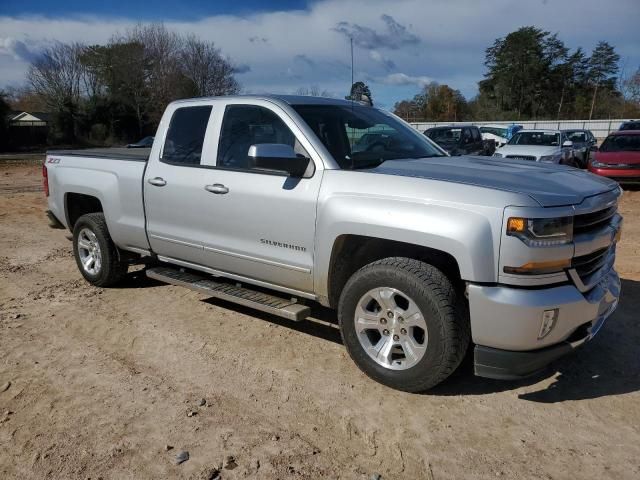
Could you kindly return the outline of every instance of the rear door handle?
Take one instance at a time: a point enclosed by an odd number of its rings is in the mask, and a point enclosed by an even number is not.
[[[166,185],[167,182],[162,178],[160,177],[153,177],[155,178],[148,179],[148,183],[152,185],[161,187]]]
[[[228,188],[222,184],[216,183],[217,184],[209,185],[205,185],[204,189],[211,193],[218,194],[225,194],[229,192]]]

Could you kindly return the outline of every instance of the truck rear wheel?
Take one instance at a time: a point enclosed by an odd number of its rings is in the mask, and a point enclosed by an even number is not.
[[[93,213],[83,215],[76,221],[73,231],[73,244],[74,256],[78,267],[85,279],[94,285],[101,287],[108,287],[120,281],[126,275],[128,266],[126,262],[121,261],[117,248],[110,237],[103,213]]]
[[[459,366],[466,352],[470,337],[470,332],[465,303],[450,281],[440,270],[426,263],[407,258],[394,257],[380,260],[361,268],[350,278],[343,290],[339,301],[338,314],[343,341],[351,357],[363,372],[373,379],[395,389],[411,392],[425,391],[443,381]]]

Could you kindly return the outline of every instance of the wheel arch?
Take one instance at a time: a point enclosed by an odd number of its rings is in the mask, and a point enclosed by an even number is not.
[[[443,272],[452,282],[457,287],[463,287],[459,263],[451,253],[430,247],[390,239],[350,234],[342,234],[335,239],[331,253],[327,275],[326,292],[326,303],[332,307],[337,306],[342,289],[350,277],[358,270],[368,264],[387,257],[405,257],[419,260],[434,266]]]
[[[74,226],[78,219],[83,215],[90,213],[104,213],[102,202],[97,196],[82,193],[68,192],[64,194],[65,216],[66,222],[69,230],[73,232]]]

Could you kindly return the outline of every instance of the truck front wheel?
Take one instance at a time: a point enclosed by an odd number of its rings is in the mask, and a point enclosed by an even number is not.
[[[343,341],[351,357],[363,372],[373,379],[392,388],[410,392],[424,391],[436,385],[448,377],[460,364],[466,352],[470,337],[470,329],[464,300],[448,278],[438,269],[426,263],[408,258],[394,257],[380,260],[363,267],[352,276],[343,289],[338,306],[338,315]]]
[[[76,221],[73,231],[73,243],[74,255],[78,268],[85,279],[94,285],[101,287],[108,287],[120,281],[126,275],[128,266],[126,262],[121,261],[118,251],[109,234],[103,213],[92,213],[83,215]]]

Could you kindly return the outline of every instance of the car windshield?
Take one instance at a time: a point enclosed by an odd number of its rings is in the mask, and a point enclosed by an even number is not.
[[[544,146],[559,146],[560,133],[540,132],[522,132],[522,131],[515,134],[508,143],[510,145],[521,145]]]
[[[386,161],[401,159],[411,159],[446,156],[443,152],[417,131],[389,114],[375,108],[358,105],[293,105],[294,110],[298,113],[314,132],[342,169],[354,169],[373,168]]]
[[[640,135],[614,135],[607,137],[600,147],[600,152],[611,152],[634,151],[640,151]]]
[[[439,128],[427,131],[427,136],[436,142],[441,143],[455,143],[459,142],[461,136],[462,128]]]
[[[567,139],[575,143],[578,142],[585,142],[587,141],[586,136],[586,132],[580,131],[569,131],[565,132]]]
[[[620,130],[640,130],[640,122],[626,122],[621,125]]]
[[[507,136],[507,128],[491,127],[480,127],[480,131],[483,133],[491,134],[502,137],[506,138]]]

